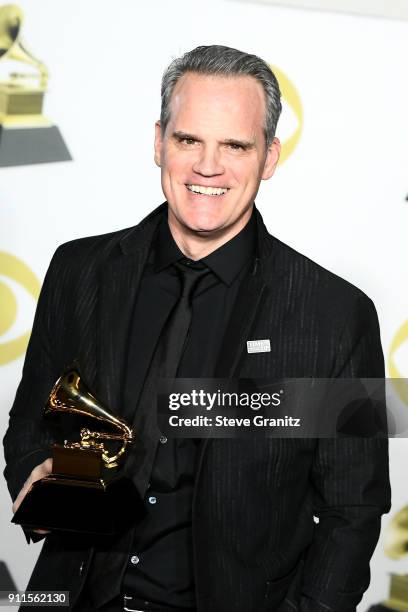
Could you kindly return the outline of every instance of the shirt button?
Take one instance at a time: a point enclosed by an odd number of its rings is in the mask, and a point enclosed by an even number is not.
[[[132,564],[136,565],[138,564],[140,560],[139,556],[135,555],[133,555],[130,560]]]
[[[156,504],[157,500],[158,499],[154,496],[150,496],[148,499],[149,503],[152,504]]]
[[[167,437],[163,435],[161,436],[160,437],[160,443],[165,444],[167,441]]]

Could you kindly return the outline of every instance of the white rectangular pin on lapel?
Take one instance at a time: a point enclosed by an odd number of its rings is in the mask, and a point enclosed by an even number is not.
[[[260,340],[251,340],[247,341],[247,352],[250,353],[258,353],[269,352],[271,351],[270,340],[268,339],[264,339]]]

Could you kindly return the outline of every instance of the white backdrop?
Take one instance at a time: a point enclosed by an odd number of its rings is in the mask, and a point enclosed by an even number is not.
[[[44,114],[58,125],[75,161],[0,169],[0,250],[23,261],[41,281],[56,245],[76,237],[106,232],[135,224],[163,199],[158,168],[153,164],[153,126],[160,113],[160,74],[172,58],[199,44],[225,44],[256,53],[283,72],[300,97],[302,116],[293,109],[293,91],[289,90],[278,135],[284,142],[300,127],[299,144],[270,181],[262,186],[257,202],[271,233],[362,289],[374,300],[379,314],[383,344],[388,366],[392,357],[400,376],[408,376],[408,332],[400,331],[399,346],[391,352],[391,344],[408,318],[407,265],[407,214],[408,91],[406,73],[408,50],[408,23],[228,1],[154,0],[142,4],[133,0],[19,0],[26,17],[21,34],[28,48],[46,63],[50,71],[49,91],[46,95]],[[21,372],[23,356],[9,361],[6,344],[30,329],[35,307],[35,299],[13,279],[13,272],[3,265],[0,253],[0,281],[11,289],[18,305],[15,322],[8,326],[0,304],[0,431],[5,431],[9,411]],[[11,506],[5,484],[0,482],[0,560],[6,561],[19,588],[24,587],[41,545],[27,546],[19,528],[10,524]],[[387,560],[380,541],[372,562],[372,582],[359,611],[388,596],[388,572],[408,573],[408,561]],[[393,510],[382,522],[385,528],[393,514],[408,502],[404,468],[408,460],[408,441],[395,439],[391,443]]]

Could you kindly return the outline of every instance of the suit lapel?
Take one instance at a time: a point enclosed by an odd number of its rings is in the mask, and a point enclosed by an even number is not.
[[[164,209],[163,205],[151,213],[138,227],[134,228],[113,246],[106,260],[102,262],[99,289],[98,311],[97,362],[97,394],[106,405],[108,409],[120,414],[124,412],[123,397],[131,321],[135,300],[155,229]]]
[[[141,252],[138,257],[127,257],[121,254],[104,266],[100,285],[99,308],[98,360],[97,368],[98,374],[98,394],[110,410],[121,413],[122,409],[121,405],[126,359],[127,340],[133,307],[136,294],[140,281],[147,253]]]
[[[228,378],[238,374],[237,369],[246,346],[246,342],[250,335],[251,330],[266,293],[267,289],[262,277],[258,275],[253,274],[245,280],[238,293],[237,299],[225,334],[223,340],[215,371],[215,377],[220,378]]]
[[[257,255],[251,274],[245,279],[240,288],[228,326],[224,337],[215,372],[215,377],[226,378],[239,376],[239,367],[240,361],[246,350],[246,341],[250,338],[251,330],[269,290],[263,274],[264,261],[272,255],[273,249],[273,239],[267,231],[260,214],[255,206],[254,213],[256,221],[257,241]]]

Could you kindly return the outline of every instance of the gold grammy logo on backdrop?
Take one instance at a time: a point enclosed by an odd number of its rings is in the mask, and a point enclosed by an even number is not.
[[[408,506],[405,506],[396,513],[387,527],[385,534],[385,540],[384,551],[387,556],[394,560],[403,559],[408,553]],[[390,596],[384,603],[387,609],[394,610],[400,612],[408,612],[408,574],[391,574]]]
[[[297,124],[295,129],[289,137],[283,141],[281,154],[279,162],[281,164],[285,162],[292,154],[298,145],[301,136],[303,125],[303,108],[301,98],[294,84],[284,72],[275,66],[270,65],[271,68],[277,78],[284,102],[286,102],[291,110],[295,114]]]
[[[405,506],[396,513],[386,528],[385,537],[384,551],[387,556],[394,560],[402,559],[408,555],[408,506]],[[408,384],[397,364],[396,357],[397,351],[408,342],[408,319],[399,328],[393,338],[391,344],[388,357],[388,371],[395,389],[400,399],[408,406]],[[383,604],[386,609],[394,610],[400,612],[408,612],[408,574],[398,574],[392,573],[391,577],[389,598]]]
[[[408,389],[407,378],[400,372],[395,359],[397,351],[406,343],[408,343],[408,319],[400,326],[392,340],[389,352],[388,363],[389,376],[392,378],[392,383],[402,401],[408,406]]]
[[[2,339],[4,335],[12,329],[17,317],[19,310],[19,306],[15,294],[9,284],[3,281],[1,277],[10,279],[21,286],[37,301],[40,291],[40,283],[36,276],[26,264],[15,256],[5,252],[0,252],[0,302],[1,306],[0,313],[0,365],[4,365],[23,355],[26,350],[30,335],[30,330],[24,332],[16,338]]]
[[[10,72],[5,80],[0,81],[0,166],[11,166],[71,160],[72,159],[58,128],[42,114],[43,103],[48,81],[48,71],[45,65],[26,49],[21,39],[21,28],[23,20],[23,13],[17,5],[5,5],[0,7],[0,66],[10,62],[28,65],[36,72]]]

